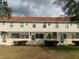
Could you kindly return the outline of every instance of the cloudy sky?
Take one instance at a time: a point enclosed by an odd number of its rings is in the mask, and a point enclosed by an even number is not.
[[[50,17],[54,17],[63,15],[63,13],[60,7],[57,6],[52,4],[54,1],[55,0],[7,0],[10,7],[11,7],[13,11],[12,15],[13,13],[13,16],[38,16],[36,17],[40,16],[39,17],[41,16],[46,17],[44,16]]]

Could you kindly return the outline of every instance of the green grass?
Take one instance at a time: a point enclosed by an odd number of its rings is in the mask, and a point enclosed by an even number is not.
[[[0,46],[0,59],[79,59],[79,46],[54,46],[50,47],[44,46]]]
[[[42,48],[44,48],[48,50],[52,50],[61,51],[79,51],[79,46],[52,46],[54,47],[50,46],[42,46]]]

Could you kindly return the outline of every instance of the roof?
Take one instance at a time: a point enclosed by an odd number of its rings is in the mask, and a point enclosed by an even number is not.
[[[65,17],[12,17],[8,20],[12,20],[21,21],[23,20],[24,21],[65,21]],[[7,20],[7,17],[1,17],[0,19],[3,20]]]

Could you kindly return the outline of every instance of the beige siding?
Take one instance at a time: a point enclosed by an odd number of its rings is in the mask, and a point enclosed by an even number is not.
[[[13,31],[17,32],[15,31],[22,32],[79,32],[79,29],[77,29],[77,24],[72,24],[72,27],[69,23],[69,28],[66,28],[66,24],[62,23],[62,25],[60,22],[59,27],[60,28],[55,28],[56,23],[55,25],[55,23],[51,23],[50,26],[47,24],[46,23],[47,27],[45,28],[43,28],[43,23],[36,23],[36,28],[34,28],[32,27],[33,23],[28,23],[28,24],[27,26],[25,22],[24,25],[24,27],[20,27],[21,23],[13,23],[13,27],[14,28],[10,27],[10,23],[5,23],[5,24],[4,26],[1,22],[0,25],[0,31]]]

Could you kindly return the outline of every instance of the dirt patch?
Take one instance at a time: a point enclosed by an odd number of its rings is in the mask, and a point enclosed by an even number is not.
[[[0,46],[0,59],[79,59],[79,52],[78,49],[79,47],[75,47],[75,48],[74,47],[58,47],[58,46],[54,47],[52,46],[52,47],[45,47],[45,46]],[[68,49],[68,48],[71,49],[71,50],[65,50],[65,49]],[[72,50],[72,49],[74,49]]]

